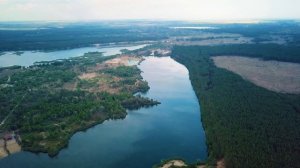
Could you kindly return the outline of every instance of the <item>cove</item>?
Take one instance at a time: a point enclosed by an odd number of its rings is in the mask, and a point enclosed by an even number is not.
[[[0,167],[7,168],[15,168],[19,167],[34,168],[47,167],[63,168],[67,167],[78,168],[88,167],[93,168],[117,168],[122,167],[127,168],[150,168],[164,159],[180,157],[190,162],[194,162],[197,160],[205,160],[207,157],[207,149],[205,141],[205,134],[202,125],[201,120],[199,103],[191,85],[188,72],[186,68],[169,57],[158,58],[156,57],[145,57],[145,59],[138,67],[143,71],[142,76],[149,83],[150,89],[144,96],[158,100],[162,104],[149,108],[143,108],[138,110],[128,111],[127,117],[122,120],[110,120],[98,125],[83,132],[78,132],[70,139],[68,147],[62,150],[56,157],[52,158],[45,154],[36,154],[28,152],[22,152],[12,155],[0,160]]]

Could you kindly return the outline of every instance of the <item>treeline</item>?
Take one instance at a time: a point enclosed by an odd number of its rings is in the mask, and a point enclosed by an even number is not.
[[[118,42],[122,42],[151,41],[160,40],[164,38],[167,38],[166,29],[154,27],[155,26],[145,27],[136,27],[122,26],[124,27],[116,26],[114,27],[106,25],[96,25],[90,24],[88,25],[72,25],[66,26],[62,28],[58,28],[50,27],[45,29],[29,30],[0,30],[0,51],[8,51],[31,50],[54,50],[59,49],[74,48],[86,46],[93,44],[113,43]]]
[[[52,156],[56,155],[60,149],[66,146],[70,137],[77,131],[82,130],[102,122],[107,119],[123,119],[127,114],[126,109],[135,109],[152,106],[158,104],[155,100],[133,95],[138,92],[146,92],[149,88],[147,82],[142,80],[140,75],[141,71],[136,67],[123,67],[107,70],[111,77],[119,77],[120,81],[118,84],[122,91],[115,93],[108,93],[103,90],[100,92],[87,92],[84,87],[90,88],[89,84],[79,82],[77,76],[85,72],[89,69],[106,60],[115,57],[104,57],[99,53],[88,53],[83,56],[65,60],[46,62],[41,62],[28,68],[21,69],[18,66],[19,71],[14,71],[15,67],[8,68],[6,71],[10,70],[14,72],[0,76],[0,117],[1,123],[6,116],[7,118],[4,124],[0,126],[0,131],[18,131],[22,139],[22,149],[37,152],[45,152]],[[71,84],[78,82],[78,85],[76,89],[65,89],[64,85],[67,83]],[[141,82],[137,85],[137,81]]]
[[[257,57],[268,57],[273,54],[277,56],[281,53],[282,57],[277,57],[283,60],[283,52],[280,47],[274,47],[272,52],[268,45],[266,49],[269,53],[262,49],[265,45],[260,46],[254,45],[244,46],[238,46],[200,47],[194,46],[187,47],[179,46],[173,47],[172,58],[185,65],[188,68],[192,84],[201,105],[202,118],[206,134],[209,153],[208,164],[215,164],[218,159],[224,158],[226,163],[226,167],[245,168],[270,167],[277,168],[284,168],[299,167],[300,163],[300,124],[300,104],[300,96],[276,93],[257,86],[249,82],[244,80],[239,76],[231,72],[216,67],[210,57],[210,55],[220,54],[228,51],[232,52],[235,51],[235,54],[245,54],[249,55],[253,54]],[[286,61],[294,61],[295,59],[288,52],[284,55],[288,58]]]
[[[160,104],[161,103],[152,99],[146,98],[139,95],[137,95],[137,96],[129,98],[126,99],[122,101],[122,106],[126,108],[126,109],[133,110],[139,109],[141,106],[139,105],[143,105],[143,107],[150,107],[154,105]]]
[[[292,36],[296,34],[299,35],[300,33],[299,29],[300,25],[297,21],[288,20],[282,21],[284,20],[280,21],[263,22],[255,24],[250,23],[230,24],[220,24],[212,25],[210,26],[215,26],[219,28],[220,29],[209,29],[204,31],[207,31],[217,33],[226,33],[241,34],[248,37],[257,37],[267,35],[292,35]]]
[[[109,68],[102,70],[103,73],[111,75],[111,76],[120,77],[121,80],[117,82],[112,83],[113,86],[116,87],[120,87],[123,89],[120,91],[124,92],[135,93],[139,92],[144,93],[146,92],[151,88],[147,85],[149,84],[145,81],[141,79],[143,78],[140,76],[141,70],[136,66],[120,66],[113,68]]]
[[[277,21],[273,20],[275,21],[256,23],[257,24],[248,23],[250,24],[245,23],[235,24],[218,24],[210,25],[210,26],[219,28],[217,29],[213,29],[203,30],[207,32],[218,33],[227,33],[240,34],[244,36],[253,38],[253,42],[258,43],[272,41],[272,37],[279,37],[285,41],[286,41],[286,45],[300,46],[300,27],[299,22],[291,20],[285,20]]]
[[[294,46],[288,46],[273,44],[243,44],[239,45],[234,45],[212,46],[204,46],[200,48],[199,49],[199,54],[213,56],[225,55],[234,56],[245,56],[249,57],[260,58],[266,60],[275,60],[280,61],[291,62],[300,63],[300,47]]]

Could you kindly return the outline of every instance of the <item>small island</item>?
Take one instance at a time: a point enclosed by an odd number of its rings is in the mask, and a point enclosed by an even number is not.
[[[99,52],[91,52],[79,57],[63,60],[59,60],[48,62],[38,62],[28,68],[17,66],[5,68],[1,68],[0,73],[0,134],[1,138],[0,151],[0,157],[4,157],[12,153],[7,145],[12,143],[16,146],[14,151],[23,150],[34,152],[41,152],[48,153],[50,157],[57,155],[60,150],[68,145],[68,141],[72,135],[78,131],[84,130],[109,119],[122,119],[126,117],[126,109],[131,110],[143,107],[149,107],[160,103],[156,101],[142,96],[136,93],[146,93],[149,89],[148,83],[144,81],[141,75],[141,71],[137,66],[144,58],[132,55],[121,55],[105,57]]]

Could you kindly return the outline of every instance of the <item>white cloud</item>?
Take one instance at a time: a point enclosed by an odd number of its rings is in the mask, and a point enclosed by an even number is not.
[[[300,18],[300,11],[298,8],[300,5],[300,0],[215,0],[0,0],[0,20],[83,20],[119,19],[234,19],[279,18]]]

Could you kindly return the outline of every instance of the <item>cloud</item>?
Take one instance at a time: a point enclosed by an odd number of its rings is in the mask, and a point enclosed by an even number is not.
[[[240,19],[263,18],[300,18],[300,10],[297,9],[300,5],[300,0],[242,0],[244,1],[238,0],[0,0],[0,20],[73,20],[90,20],[113,19]]]

